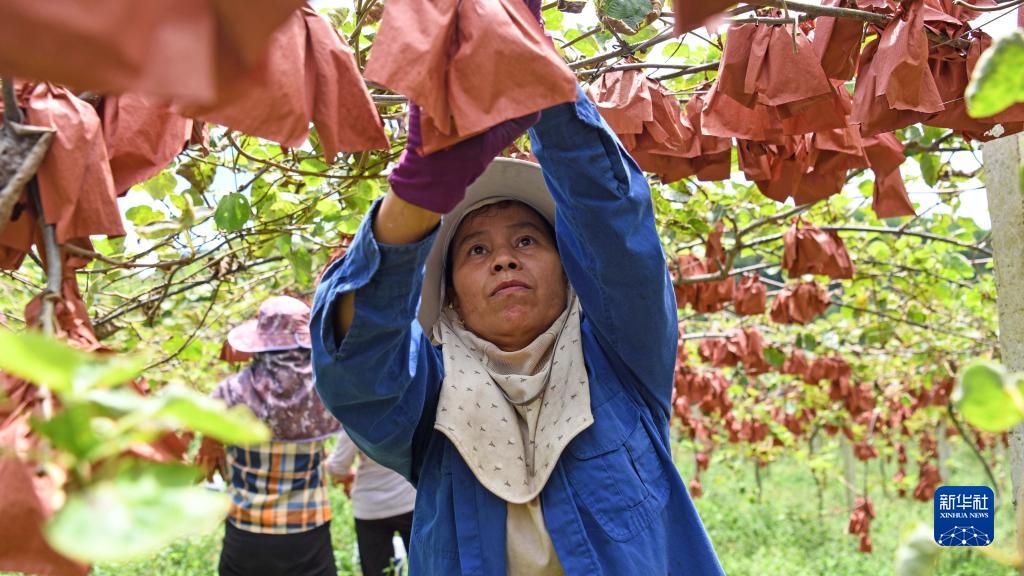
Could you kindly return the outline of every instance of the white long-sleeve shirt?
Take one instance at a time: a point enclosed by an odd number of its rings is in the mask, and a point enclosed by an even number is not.
[[[359,461],[351,496],[354,517],[363,520],[374,520],[394,517],[410,512],[414,509],[416,493],[415,489],[404,477],[372,460],[361,453],[343,429],[338,435],[337,445],[326,461],[326,467],[332,475],[341,476],[348,473],[358,453]]]

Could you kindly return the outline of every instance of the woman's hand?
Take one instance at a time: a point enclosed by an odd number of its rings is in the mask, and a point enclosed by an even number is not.
[[[355,477],[355,472],[349,472],[343,475],[331,475],[333,485],[342,484],[343,486],[343,490],[347,498],[351,498],[351,492]]]
[[[207,481],[212,481],[215,472],[219,472],[222,477],[226,480],[228,479],[226,457],[224,447],[221,443],[205,435],[195,459],[194,464],[201,469]]]
[[[539,120],[539,112],[501,123],[480,134],[456,144],[449,148],[424,156],[416,152],[422,145],[420,124],[421,114],[418,105],[410,104],[409,131],[407,145],[399,164],[389,177],[391,188],[396,195],[411,204],[438,214],[448,213],[464,198],[467,188],[483,173],[494,158]]]

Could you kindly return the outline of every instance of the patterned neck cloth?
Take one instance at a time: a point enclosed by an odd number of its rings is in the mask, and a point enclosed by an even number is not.
[[[222,399],[230,406],[241,404],[246,406],[271,429],[274,440],[295,441],[309,441],[321,439],[337,433],[340,429],[340,424],[324,407],[314,387],[311,363],[311,352],[306,349],[293,349],[288,351],[255,353],[252,363],[240,372],[229,377],[218,388],[212,396]]]
[[[482,485],[505,501],[516,504],[528,502],[537,496],[544,487],[562,451],[573,438],[594,422],[590,407],[589,382],[583,358],[580,336],[580,306],[571,288],[566,310],[548,329],[521,351],[504,352],[466,329],[453,309],[445,309],[439,321],[445,373],[434,427],[451,440]]]

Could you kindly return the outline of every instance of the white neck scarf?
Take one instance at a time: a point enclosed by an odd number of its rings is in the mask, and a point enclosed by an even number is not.
[[[452,441],[481,484],[508,503],[519,504],[529,502],[541,492],[566,444],[594,422],[590,407],[589,383],[582,352],[579,302],[570,287],[567,308],[551,327],[521,351],[505,352],[466,329],[454,310],[445,307],[438,323],[437,334],[444,356],[445,378],[440,395],[435,427]]]

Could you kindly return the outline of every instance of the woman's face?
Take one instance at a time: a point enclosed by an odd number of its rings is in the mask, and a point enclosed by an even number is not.
[[[519,202],[510,202],[485,207],[466,217],[457,229],[450,248],[453,287],[452,304],[469,330],[506,351],[521,350],[552,325],[565,308],[567,285],[556,244],[547,224],[534,210]]]

